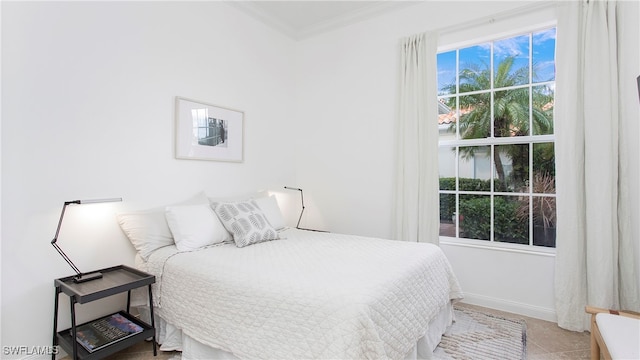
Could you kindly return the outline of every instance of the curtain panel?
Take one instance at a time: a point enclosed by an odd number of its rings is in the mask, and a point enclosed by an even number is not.
[[[555,296],[558,325],[569,330],[581,331],[589,329],[589,319],[584,310],[586,304],[606,308],[638,310],[637,264],[633,260],[634,246],[630,234],[630,222],[628,196],[629,181],[624,168],[628,155],[621,141],[625,121],[638,121],[620,118],[618,55],[617,13],[618,7],[616,1],[591,0],[567,3],[560,7],[558,20],[556,97],[555,112],[556,153],[558,229],[555,280]]]
[[[424,33],[402,39],[400,46],[398,105],[396,141],[397,146],[395,194],[393,231],[396,239],[417,242],[439,243],[438,144],[437,103],[437,35],[433,33]]]

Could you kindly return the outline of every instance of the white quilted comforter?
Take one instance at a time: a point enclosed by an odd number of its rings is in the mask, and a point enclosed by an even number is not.
[[[310,358],[335,359],[401,359],[414,347],[418,339],[426,333],[429,322],[448,302],[462,298],[462,292],[446,258],[437,246],[432,245],[287,229],[280,234],[282,239],[241,248],[228,244],[191,252],[178,252],[174,246],[159,249],[150,256],[148,262],[140,265],[141,269],[157,275],[154,296],[157,314],[182,330],[187,335],[204,344],[230,352],[242,358],[267,359],[306,359]]]

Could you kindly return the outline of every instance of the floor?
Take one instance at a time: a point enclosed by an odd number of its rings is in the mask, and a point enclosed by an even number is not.
[[[588,332],[578,333],[565,330],[558,327],[555,323],[481,307],[467,304],[456,304],[460,306],[498,315],[506,318],[525,319],[527,326],[527,360],[575,360],[590,359],[590,337]],[[180,359],[180,352],[158,352],[158,356],[154,357],[150,343],[141,343],[112,356],[106,359],[111,360],[175,360]]]
[[[569,331],[558,327],[555,323],[528,317],[495,310],[466,304],[458,304],[455,306],[461,306],[501,316],[505,318],[524,319],[527,325],[527,359],[530,360],[590,360],[590,335],[588,331],[582,333]]]

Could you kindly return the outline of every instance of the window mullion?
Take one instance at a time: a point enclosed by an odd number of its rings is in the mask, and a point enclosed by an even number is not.
[[[459,166],[460,146],[456,145],[455,164],[456,187],[455,202],[456,206],[455,213],[455,237],[460,239],[460,195],[459,172]],[[459,48],[456,51],[455,72],[456,70],[455,79],[456,88],[455,93],[455,106],[456,112],[455,116],[456,126],[456,131],[455,140],[458,141],[461,139],[460,128],[460,109],[459,111],[460,103],[460,87]]]
[[[493,139],[489,138],[473,139],[461,140],[457,141],[453,140],[444,140],[439,142],[439,146],[458,146],[456,145],[465,146],[488,146],[492,144],[503,145],[536,143],[551,142],[555,142],[555,136],[552,134],[550,135],[523,136],[513,137],[500,137]]]
[[[495,175],[496,172],[494,159],[496,148],[495,150],[495,145],[492,144],[490,148],[491,149],[490,154],[491,158],[490,165],[491,163],[490,191],[490,235],[489,239],[491,242],[495,241],[494,234],[495,225],[494,210]]]
[[[456,146],[455,149],[456,154],[455,155],[455,169],[454,169],[456,185],[455,186],[456,191],[455,194],[455,237],[459,239],[460,230],[460,226],[459,222],[460,218],[460,205],[459,207],[460,199],[459,174],[459,146]]]
[[[533,245],[534,228],[533,223],[533,195],[532,197],[535,179],[533,177],[533,143],[529,143],[529,185],[528,187],[529,191],[527,196],[529,197],[529,216],[528,218],[529,222],[528,227],[529,225],[529,245]]]

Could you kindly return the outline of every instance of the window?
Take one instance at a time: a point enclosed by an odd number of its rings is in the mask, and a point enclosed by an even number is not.
[[[530,246],[555,247],[555,229],[556,221],[554,132],[555,48],[556,28],[548,28],[437,53],[439,115],[440,236],[496,243],[508,243]]]

